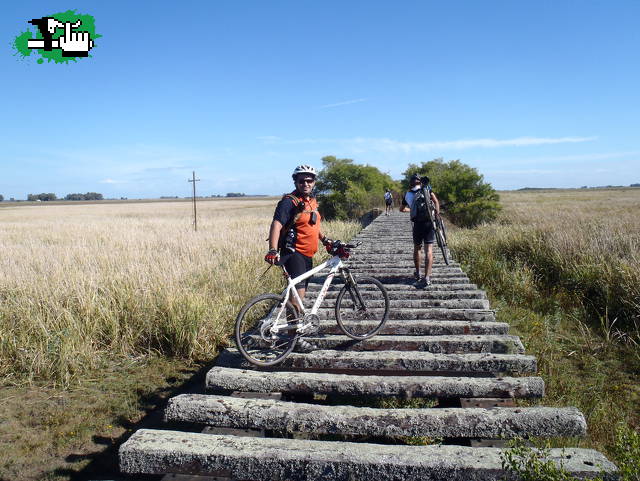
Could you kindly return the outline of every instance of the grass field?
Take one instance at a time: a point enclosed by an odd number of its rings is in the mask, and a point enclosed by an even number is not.
[[[261,280],[266,234],[276,199],[213,200],[200,203],[199,232],[192,232],[190,204],[183,202],[12,206],[0,209],[3,235],[0,288],[0,479],[73,479],[80,470],[101,475],[114,473],[115,450],[122,435],[144,418],[208,364],[226,339],[239,306],[253,294],[277,288],[282,281],[274,268]],[[548,385],[543,405],[578,406],[587,416],[590,433],[586,440],[569,440],[566,444],[593,447],[613,454],[617,426],[640,427],[640,351],[638,347],[638,248],[640,241],[640,188],[501,193],[504,211],[497,222],[471,230],[451,229],[450,245],[474,281],[487,290],[500,320],[510,322],[514,333],[521,336],[529,353],[538,356],[540,373]],[[349,239],[361,227],[355,223],[331,223],[324,228],[331,237]]]
[[[500,193],[504,210],[497,222],[471,230],[455,230],[450,237],[452,249],[465,266],[471,278],[488,291],[493,307],[498,309],[498,319],[511,323],[513,333],[521,336],[529,354],[538,356],[539,370],[548,387],[542,405],[577,406],[587,417],[590,435],[584,440],[572,440],[569,444],[593,447],[611,454],[616,440],[618,427],[640,429],[640,202],[640,189],[589,189]]]
[[[275,268],[262,279],[267,234],[276,199],[205,200],[199,204],[198,232],[193,232],[190,204],[182,202],[67,205],[21,205],[0,209],[3,238],[3,254],[0,258],[0,411],[0,479],[65,479],[92,461],[87,452],[100,451],[95,436],[104,443],[112,443],[131,425],[206,362],[214,358],[220,346],[226,344],[233,320],[241,305],[252,295],[280,287],[282,280]],[[333,238],[350,239],[361,227],[356,223],[325,223],[324,230]],[[78,458],[65,459],[65,453],[81,453]]]

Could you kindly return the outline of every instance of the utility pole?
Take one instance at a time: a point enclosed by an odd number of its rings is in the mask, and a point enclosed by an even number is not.
[[[193,183],[193,204],[194,226],[194,230],[197,231],[197,218],[196,197],[196,182],[201,180],[200,179],[196,179],[195,175],[195,171],[193,171],[192,174],[192,178],[187,181]]]

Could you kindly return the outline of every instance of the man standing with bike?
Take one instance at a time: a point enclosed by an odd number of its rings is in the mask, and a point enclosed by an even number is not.
[[[292,176],[295,187],[294,191],[283,196],[277,205],[269,233],[269,250],[265,257],[265,261],[272,265],[281,260],[291,278],[297,277],[312,269],[312,259],[318,248],[318,240],[330,250],[333,243],[322,234],[320,227],[321,221],[317,201],[313,193],[317,172],[311,165],[300,165],[294,169]],[[299,351],[308,352],[315,349],[314,345],[303,339],[299,339],[296,347]],[[304,298],[309,279],[299,284],[295,288],[302,300]]]
[[[421,177],[417,174],[413,174],[410,179],[410,190],[406,192],[402,201],[401,212],[411,212],[411,219],[413,223],[414,263],[415,267],[414,276],[417,280],[414,286],[421,289],[431,285],[431,277],[433,262],[433,245],[436,239],[433,220],[431,217],[430,202],[433,206],[433,214],[439,217],[440,209],[439,201],[430,188],[428,177]],[[425,275],[420,277],[420,253],[423,242],[425,246]]]

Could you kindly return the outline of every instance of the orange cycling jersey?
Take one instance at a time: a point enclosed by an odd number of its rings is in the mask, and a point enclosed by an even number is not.
[[[318,211],[318,207],[317,200],[313,197],[306,199],[299,197],[295,191],[284,196],[283,201],[288,197],[296,208],[296,214],[286,227],[281,234],[281,241],[285,241],[288,248],[294,247],[295,251],[307,257],[312,257],[316,252],[318,248],[318,242],[320,230],[321,217]]]

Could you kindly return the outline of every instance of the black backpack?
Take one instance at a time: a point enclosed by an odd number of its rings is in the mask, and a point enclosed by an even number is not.
[[[427,187],[421,187],[416,193],[410,211],[410,218],[412,222],[425,223],[432,220],[429,210],[431,201],[430,196],[430,192]]]

